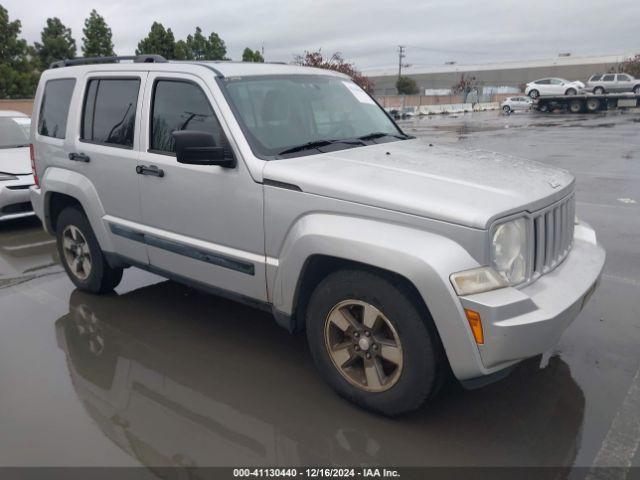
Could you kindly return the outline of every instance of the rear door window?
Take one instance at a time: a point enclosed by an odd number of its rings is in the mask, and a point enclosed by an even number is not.
[[[88,142],[113,146],[133,148],[137,104],[140,85],[140,79],[136,78],[122,79],[116,78],[89,79],[86,93],[82,118],[81,139]]]
[[[609,82],[615,81],[614,80],[615,76],[610,74],[611,75],[604,75],[602,81]]]
[[[71,98],[75,84],[75,79],[55,79],[46,82],[38,119],[38,133],[43,136],[61,139],[65,139],[67,121]]]

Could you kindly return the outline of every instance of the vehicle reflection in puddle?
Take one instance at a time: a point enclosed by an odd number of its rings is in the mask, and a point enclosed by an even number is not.
[[[58,345],[65,352],[72,383],[88,414],[110,440],[146,466],[289,465],[514,465],[570,466],[574,461],[583,418],[584,397],[561,358],[552,357],[546,370],[538,369],[539,358],[523,363],[509,378],[480,390],[466,392],[453,384],[425,409],[393,420],[367,413],[338,398],[315,374],[302,337],[291,336],[275,325],[267,314],[169,282],[163,282],[121,295],[95,296],[76,291],[71,295],[69,313],[56,322]]]
[[[62,272],[63,270],[59,263],[55,240],[43,230],[39,221],[35,217],[0,223],[0,289],[5,288],[41,277]]]

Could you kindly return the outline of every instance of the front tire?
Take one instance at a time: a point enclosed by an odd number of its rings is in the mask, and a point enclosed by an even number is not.
[[[505,114],[509,114],[511,112],[511,108],[507,105],[505,105],[502,109]]]
[[[565,95],[572,96],[577,94],[577,90],[573,88],[570,88],[566,90]]]
[[[632,90],[634,94],[640,94],[640,85],[635,85],[637,86],[634,86],[633,90]]]
[[[343,397],[360,406],[390,416],[415,410],[438,391],[442,383],[444,354],[433,323],[409,292],[379,275],[361,270],[340,270],[326,277],[313,292],[307,308],[306,319],[307,337],[313,359],[323,379]]]
[[[123,273],[123,268],[112,268],[108,263],[101,249],[89,222],[85,214],[76,207],[68,207],[59,214],[56,229],[57,246],[61,261],[69,277],[76,287],[82,290],[94,293],[103,293],[111,291],[120,283]]]
[[[601,95],[605,93],[605,91],[603,87],[595,87],[593,91],[593,93],[597,95]]]
[[[540,95],[538,90],[533,89],[533,90],[530,91],[529,94],[528,94],[531,99],[535,99],[539,97]]]

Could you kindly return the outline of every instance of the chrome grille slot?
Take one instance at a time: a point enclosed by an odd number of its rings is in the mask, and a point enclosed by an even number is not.
[[[538,275],[546,273],[562,262],[570,250],[572,245],[574,230],[575,204],[573,195],[533,216],[534,263],[533,267],[534,273]]]

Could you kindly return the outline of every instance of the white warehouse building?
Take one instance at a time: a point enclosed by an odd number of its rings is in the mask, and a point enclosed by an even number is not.
[[[408,67],[403,70],[403,76],[407,76],[415,80],[421,94],[448,90],[459,81],[462,75],[475,77],[478,86],[504,92],[517,91],[526,83],[543,77],[557,77],[573,80],[585,81],[593,74],[618,70],[624,60],[630,58],[633,54],[620,54],[616,55],[596,56],[590,57],[564,56],[548,59],[464,65],[458,64],[425,67],[421,66]],[[395,85],[398,73],[397,67],[385,69],[371,70],[363,72],[375,83],[374,95],[392,95],[397,93]]]

